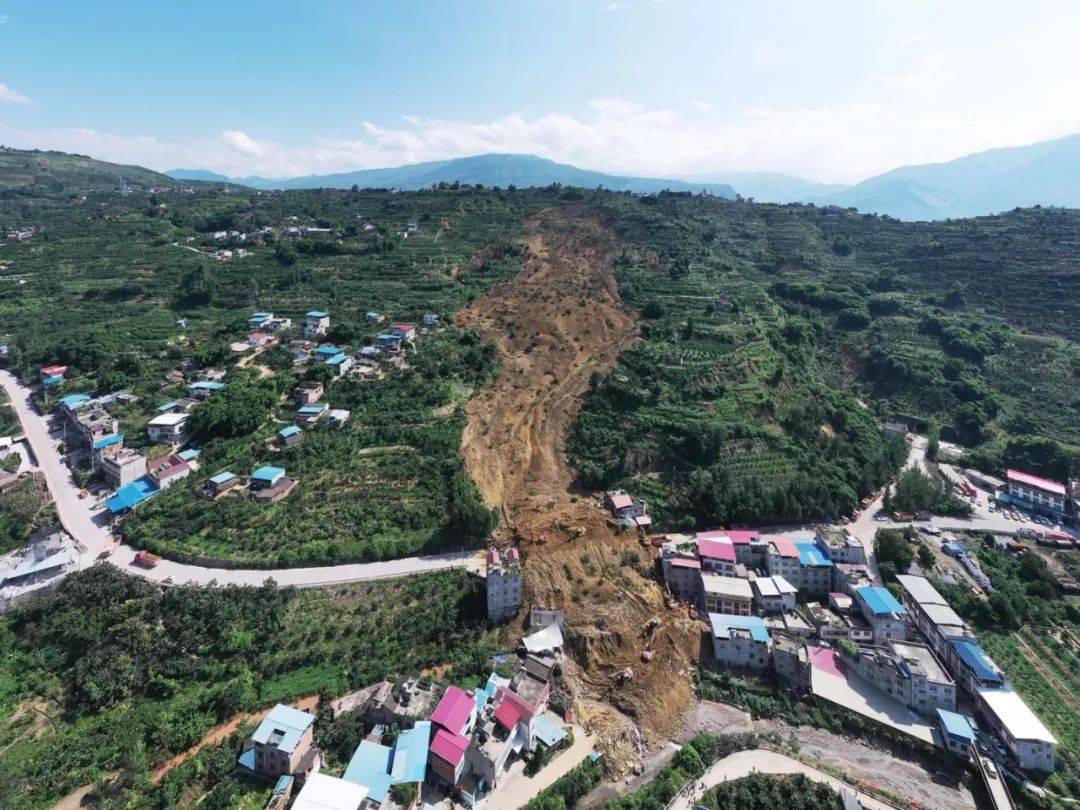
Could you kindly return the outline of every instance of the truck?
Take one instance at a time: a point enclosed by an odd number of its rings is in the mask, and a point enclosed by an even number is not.
[[[137,551],[133,560],[133,564],[145,568],[153,568],[157,566],[160,561],[160,557],[148,551]]]

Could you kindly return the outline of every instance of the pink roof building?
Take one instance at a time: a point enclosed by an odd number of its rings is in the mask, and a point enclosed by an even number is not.
[[[522,712],[512,701],[504,699],[495,712],[494,716],[496,721],[508,730],[512,732],[522,717]]]
[[[726,530],[721,528],[702,532],[697,532],[694,536],[698,539],[718,540],[719,539],[730,539],[730,533]]]
[[[431,720],[454,735],[461,735],[472,720],[476,705],[473,695],[457,686],[451,684],[447,689],[432,715]]]
[[[679,568],[694,569],[701,570],[701,564],[700,560],[683,557],[668,557],[667,561],[670,566]]]
[[[732,530],[727,532],[729,539],[736,545],[747,545],[762,538],[760,532],[749,530]]]
[[[785,537],[778,537],[768,540],[777,555],[787,558],[799,558],[799,553],[797,547],[793,541]]]
[[[609,495],[609,501],[613,510],[617,510],[632,507],[633,505],[633,498],[627,492]]]
[[[455,767],[460,764],[469,745],[469,739],[459,734],[452,734],[444,729],[438,729],[429,747],[431,752]]]
[[[704,558],[723,560],[733,562],[737,559],[734,546],[730,541],[725,538],[724,540],[703,539],[699,536],[697,540],[697,546],[699,555]]]
[[[1008,469],[1006,474],[1009,482],[1032,488],[1064,497],[1066,493],[1066,489],[1064,485],[1058,482],[1036,476],[1012,469]]]

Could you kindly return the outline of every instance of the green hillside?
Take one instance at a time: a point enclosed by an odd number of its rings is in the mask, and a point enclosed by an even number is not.
[[[458,309],[521,268],[519,240],[526,217],[545,207],[572,204],[609,224],[621,243],[616,270],[623,298],[643,314],[643,338],[624,355],[616,372],[596,380],[569,449],[586,485],[628,485],[648,497],[666,526],[813,519],[845,513],[889,475],[903,450],[883,439],[880,422],[901,417],[917,428],[933,422],[989,470],[1010,462],[1058,478],[1077,473],[1080,355],[1075,336],[1080,310],[1075,259],[1080,213],[1033,209],[973,220],[912,224],[834,209],[756,204],[685,194],[645,196],[559,188],[506,191],[447,187],[414,192],[311,190],[270,194],[202,185],[189,192],[92,193],[86,202],[41,189],[0,201],[0,221],[13,227],[42,226],[40,234],[0,248],[0,317],[14,345],[8,364],[31,381],[46,362],[71,365],[68,380],[43,406],[65,393],[128,390],[139,400],[114,407],[129,445],[151,451],[144,427],[161,403],[184,394],[183,386],[163,384],[166,373],[186,363],[230,368],[229,406],[245,413],[202,434],[203,470],[143,506],[124,528],[130,541],[176,558],[271,566],[388,558],[482,543],[491,521],[458,459],[465,404],[493,369],[494,349],[451,324]],[[383,381],[330,380],[325,400],[354,414],[344,430],[312,432],[300,446],[276,452],[266,442],[295,416],[284,397],[298,381],[324,372],[295,366],[284,346],[264,353],[252,369],[240,369],[228,345],[245,336],[249,313],[260,308],[299,320],[312,307],[332,312],[331,340],[353,353],[381,329],[364,318],[370,308],[413,323],[434,312],[446,326],[419,340],[405,370],[390,370]],[[281,504],[206,500],[194,495],[205,476],[226,468],[243,475],[264,463],[280,464],[302,482]],[[214,240],[218,230],[256,233],[263,226],[279,232],[244,242]],[[283,229],[297,222],[329,231],[286,239]],[[222,247],[249,251],[247,258],[216,261],[209,254]]]
[[[165,175],[137,166],[129,166],[110,163],[83,156],[51,151],[23,150],[0,147],[0,192],[16,192],[24,194],[81,194],[104,191],[117,191],[125,187],[129,189],[168,188],[179,187],[186,184]]]

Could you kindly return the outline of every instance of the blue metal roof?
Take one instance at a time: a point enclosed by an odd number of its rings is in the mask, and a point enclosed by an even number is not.
[[[567,736],[567,732],[561,727],[557,726],[549,720],[544,715],[540,715],[535,718],[534,728],[537,738],[549,748],[555,746]]]
[[[314,414],[319,414],[326,410],[328,406],[324,403],[318,403],[320,404],[309,405],[301,407],[298,411],[299,413],[307,415]]]
[[[254,741],[261,744],[269,744],[272,736],[276,736],[277,741],[274,747],[285,752],[292,752],[305,732],[315,721],[315,717],[310,714],[282,704],[277,704],[260,723],[253,736]]]
[[[212,478],[208,479],[215,484],[222,484],[237,477],[232,471],[225,471],[210,477]]]
[[[383,333],[378,335],[378,339],[384,341],[395,341],[400,342],[403,340],[403,336],[399,334]]]
[[[425,780],[428,754],[431,736],[431,721],[421,721],[414,724],[412,729],[400,732],[395,745],[391,775],[394,783],[407,782],[421,782]]]
[[[178,407],[179,403],[175,400],[166,403],[160,406],[158,406],[157,411],[160,412],[166,412]]]
[[[252,479],[271,482],[285,473],[283,468],[272,466],[262,466],[255,470],[252,475]]]
[[[220,382],[201,380],[192,383],[190,387],[195,388],[215,391],[224,388],[225,384]]]
[[[958,656],[974,673],[976,678],[985,683],[991,683],[1004,684],[1004,680],[976,639],[967,637],[954,637],[949,639],[950,644],[956,652]]]
[[[116,514],[131,509],[154,495],[159,491],[150,478],[145,476],[117,489],[115,495],[106,501],[106,506],[112,514]]]
[[[393,782],[391,774],[393,750],[387,747],[364,739],[355,751],[343,776],[344,780],[369,788],[368,798],[376,802],[382,802],[386,797]]]
[[[179,457],[185,461],[190,461],[198,459],[201,455],[201,450],[195,449],[187,449],[178,453]]]
[[[301,432],[301,428],[295,425],[290,425],[278,431],[278,435],[282,438],[287,438]]]
[[[751,638],[757,641],[769,642],[770,637],[767,627],[763,619],[757,616],[740,616],[729,614],[710,613],[709,618],[714,636],[721,638],[729,638],[731,629],[740,629],[749,631]]]
[[[328,312],[314,310],[310,311],[306,314],[308,318],[323,318],[328,317]]]
[[[115,434],[96,440],[93,445],[93,449],[102,449],[122,442],[124,438],[124,434]]]
[[[368,311],[366,314],[367,317],[380,317],[381,313],[377,311]]]
[[[92,398],[89,395],[84,393],[79,393],[75,394],[70,394],[61,398],[58,403],[69,408],[74,408],[87,402]]]
[[[43,385],[53,385],[58,384],[64,381],[64,375],[60,374],[56,375],[50,375],[43,378]]]
[[[856,589],[855,593],[859,596],[874,615],[881,615],[893,613],[900,614],[906,614],[906,609],[901,605],[887,588],[879,586],[866,586]]]
[[[975,741],[976,733],[972,720],[968,716],[939,708],[936,709],[941,725],[947,735],[969,742]]]
[[[333,345],[328,344],[317,346],[316,353],[323,355],[333,356],[341,353],[341,349]]]
[[[795,541],[795,545],[798,551],[802,565],[815,566],[831,566],[832,562],[813,541]]]
[[[327,359],[326,362],[328,364],[335,365],[339,365],[346,360],[346,356],[343,352],[336,355]]]

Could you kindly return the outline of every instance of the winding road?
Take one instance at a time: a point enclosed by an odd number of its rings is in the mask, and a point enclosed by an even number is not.
[[[149,580],[174,584],[258,586],[270,579],[280,586],[314,587],[398,577],[460,567],[478,573],[483,570],[481,552],[467,551],[379,562],[319,567],[280,569],[230,569],[202,567],[164,560],[151,569],[134,566],[135,549],[117,542],[111,531],[106,510],[93,511],[91,499],[83,497],[60,453],[58,443],[49,433],[48,420],[37,412],[31,399],[31,391],[7,371],[0,371],[0,381],[20,421],[28,443],[54,501],[61,524],[81,547],[79,568],[87,567],[99,560],[104,560],[127,572]]]

